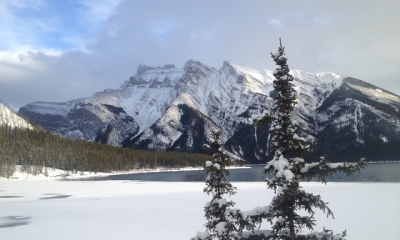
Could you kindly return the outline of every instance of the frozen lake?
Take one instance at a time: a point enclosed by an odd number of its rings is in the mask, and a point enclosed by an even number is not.
[[[366,168],[361,170],[360,173],[356,173],[349,177],[347,177],[343,174],[340,173],[328,178],[328,181],[335,182],[400,182],[400,163],[397,162],[393,163],[371,163],[366,166]],[[104,177],[99,177],[88,179],[86,180],[128,180],[151,181],[183,182],[204,182],[206,178],[206,174],[203,171],[199,170],[197,171],[162,172],[156,173],[145,173],[135,174],[115,175]],[[257,165],[250,168],[234,169],[229,170],[230,174],[228,177],[228,181],[243,182],[260,182],[265,180],[266,176],[263,172],[264,165]]]
[[[204,231],[204,205],[212,198],[203,193],[204,183],[196,182],[153,182],[131,181],[39,181],[0,181],[0,239],[9,240],[72,240],[87,240],[91,239],[102,240],[133,240],[153,240],[157,239],[172,240],[187,240],[195,236],[197,231]],[[400,183],[330,183],[326,185],[318,183],[301,183],[305,190],[321,195],[323,200],[328,202],[336,219],[328,218],[320,211],[316,212],[317,225],[315,229],[320,231],[324,227],[339,232],[347,230],[349,240],[374,240],[378,239],[391,240],[398,240],[400,227],[398,202],[400,198]],[[235,207],[245,210],[269,204],[274,194],[263,182],[236,182],[232,184],[238,188],[238,193],[231,198],[237,203]]]
[[[98,240],[131,239],[149,240],[158,239],[172,240],[193,238],[197,231],[204,231],[204,205],[212,198],[203,193],[205,174],[201,171],[187,171],[183,172],[166,172],[112,176],[105,178],[105,181],[78,181],[32,180],[0,181],[0,239],[13,240],[27,239],[32,240],[71,240],[83,240],[94,239]],[[387,163],[383,164],[369,164],[361,173],[345,179],[339,175],[335,175],[327,185],[319,183],[301,183],[305,190],[322,196],[323,201],[328,201],[336,219],[327,218],[323,212],[316,211],[317,226],[314,230],[321,231],[323,227],[339,232],[347,230],[349,240],[354,239],[373,240],[377,239],[394,240],[400,239],[398,234],[400,209],[397,202],[400,198],[399,163]],[[231,170],[230,179],[238,189],[236,195],[232,196],[237,208],[248,210],[269,204],[274,194],[268,189],[264,181],[263,166],[253,166],[252,168]],[[125,180],[107,180],[120,178]],[[268,228],[268,224],[262,226]]]

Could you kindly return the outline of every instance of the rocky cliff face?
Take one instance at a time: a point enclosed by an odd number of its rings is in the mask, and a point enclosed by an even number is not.
[[[313,155],[317,156],[325,154],[335,159],[340,159],[343,161],[351,161],[358,156],[365,156],[371,160],[398,160],[400,152],[400,97],[389,92],[357,79],[351,78],[346,78],[341,86],[333,91],[316,110],[316,137],[317,147]]]
[[[212,128],[222,130],[222,143],[227,151],[252,163],[266,162],[268,135],[268,125],[256,130],[252,120],[270,109],[273,103],[273,73],[267,70],[259,71],[243,66],[226,62],[218,69],[212,68],[194,60],[189,60],[182,69],[171,65],[160,67],[140,66],[135,74],[118,89],[95,93],[92,97],[75,100],[64,103],[48,103],[38,102],[26,105],[19,111],[32,121],[55,133],[70,137],[102,142],[118,146],[169,151],[179,151],[202,152],[202,145],[210,140],[208,134]],[[395,145],[400,143],[400,125],[399,121],[400,97],[389,92],[359,80],[344,77],[331,73],[313,74],[293,69],[294,85],[298,99],[294,117],[295,122],[302,130],[302,136],[317,143],[316,151],[308,156],[315,159],[319,155],[327,155],[331,161],[355,161],[362,157],[367,157],[371,160],[390,160],[396,157]],[[375,150],[367,151],[362,150],[373,146]]]

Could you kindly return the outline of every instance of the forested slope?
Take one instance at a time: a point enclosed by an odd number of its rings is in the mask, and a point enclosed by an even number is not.
[[[20,165],[23,171],[33,174],[46,173],[46,169],[50,167],[74,172],[79,171],[104,172],[149,168],[164,167],[189,167],[202,166],[207,158],[206,155],[177,152],[161,152],[138,150],[116,147],[104,144],[66,138],[51,134],[50,132],[38,129],[23,129],[7,126],[9,125],[0,125],[0,177],[9,177],[14,173],[16,165]]]

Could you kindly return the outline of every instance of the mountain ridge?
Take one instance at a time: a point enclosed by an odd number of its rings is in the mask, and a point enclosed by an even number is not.
[[[208,131],[219,128],[222,132],[222,142],[226,150],[250,162],[266,161],[267,147],[267,126],[260,131],[254,128],[253,119],[265,111],[271,109],[274,94],[273,87],[273,71],[266,70],[260,71],[244,66],[225,61],[219,69],[213,68],[194,60],[190,60],[180,69],[171,64],[161,67],[139,66],[135,75],[126,80],[119,89],[113,89],[95,93],[91,97],[74,100],[63,103],[50,103],[38,102],[29,104],[21,108],[20,112],[33,122],[56,134],[128,147],[168,151],[181,151],[202,152],[202,144],[209,141]],[[321,154],[328,146],[319,143],[327,138],[327,131],[336,131],[341,133],[342,138],[351,140],[343,141],[350,147],[362,143],[366,147],[373,138],[369,137],[370,132],[361,131],[360,122],[366,126],[373,126],[372,121],[385,121],[395,134],[386,133],[381,139],[387,138],[386,145],[400,143],[400,125],[399,121],[400,97],[387,91],[360,80],[342,76],[329,72],[313,74],[299,70],[291,70],[294,77],[294,86],[298,99],[293,118],[302,131],[302,137],[317,143],[317,148],[322,145]],[[350,126],[350,133],[342,133],[342,129]],[[334,155],[332,161],[339,161]],[[310,154],[311,159],[317,157]],[[345,134],[351,134],[351,139]],[[363,139],[364,143],[356,139]]]

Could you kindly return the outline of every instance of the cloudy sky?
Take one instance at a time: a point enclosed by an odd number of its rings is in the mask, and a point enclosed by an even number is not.
[[[400,95],[400,0],[371,0],[333,1],[307,0],[301,1],[235,0],[66,0],[0,0],[0,99],[15,108],[36,101],[47,101],[60,102],[88,96],[108,88],[117,88],[130,76],[134,75],[139,64],[154,66],[173,64],[180,68],[190,58],[219,69],[224,60],[248,66],[258,70],[275,68],[269,54],[276,51],[281,37],[288,57],[290,68],[313,72],[331,71],[340,75],[358,78]]]

